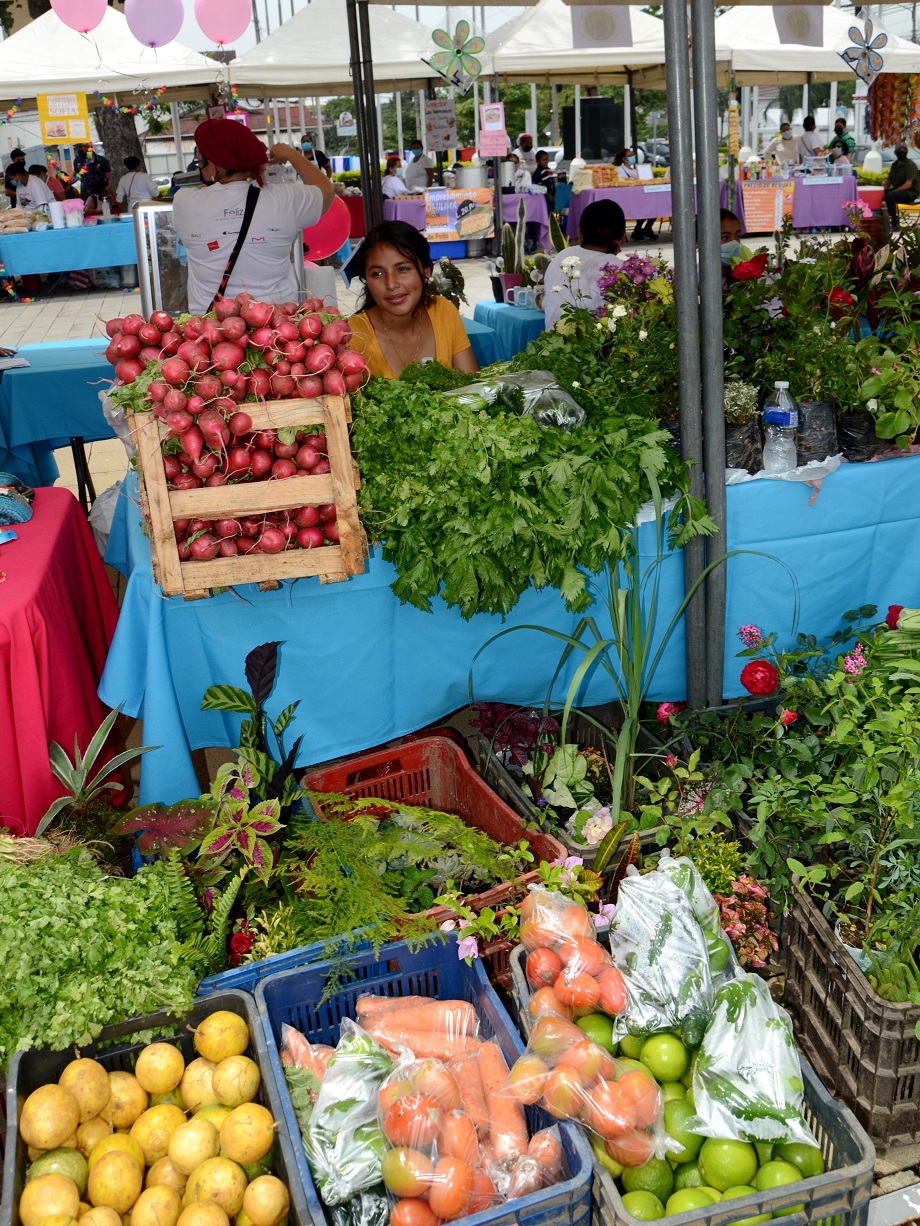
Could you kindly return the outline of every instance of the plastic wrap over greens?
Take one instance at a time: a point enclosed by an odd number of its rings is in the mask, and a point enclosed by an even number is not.
[[[551,371],[528,370],[512,374],[498,375],[443,394],[455,398],[474,411],[495,407],[512,412],[520,416],[529,415],[542,427],[553,426],[567,431],[585,424],[587,413],[559,384]]]
[[[657,870],[642,876],[631,866],[619,887],[617,910],[610,927],[610,946],[613,959],[623,976],[629,998],[624,1020],[630,1033],[644,1034],[663,1029],[678,1028],[687,1047],[698,1048],[709,1018],[714,994],[706,937],[693,913],[686,892],[665,874]]]
[[[672,858],[667,848],[663,852],[658,864],[658,871],[681,889],[686,896],[692,913],[702,929],[707,945],[710,972],[716,984],[739,973],[740,967],[731,944],[721,929],[720,914],[718,905],[693,862],[687,857]]]
[[[384,1141],[377,1124],[377,1092],[394,1065],[391,1058],[372,1037],[346,1018],[341,1024],[342,1036],[329,1062],[308,1124],[303,1134],[304,1149],[321,1197],[328,1207],[340,1205],[356,1193],[380,1183]]]
[[[753,975],[743,974],[717,989],[712,1016],[694,1066],[692,1085],[696,1115],[685,1123],[688,1130],[707,1136],[768,1143],[797,1142],[814,1146],[816,1142],[802,1117],[803,1089],[802,1073],[788,1014],[774,1002],[764,981]]]

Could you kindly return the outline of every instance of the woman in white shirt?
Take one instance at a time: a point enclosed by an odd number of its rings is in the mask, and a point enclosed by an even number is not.
[[[580,217],[577,245],[566,248],[554,255],[544,274],[545,297],[544,304],[547,331],[554,327],[566,304],[595,311],[603,304],[603,296],[598,288],[598,279],[604,265],[620,263],[616,257],[625,238],[626,224],[623,209],[614,201],[603,199],[587,205]]]
[[[621,178],[633,179],[637,180],[639,176],[637,168],[637,158],[635,152],[632,148],[627,147],[619,152],[614,158],[614,164],[617,169],[618,176]]]
[[[124,207],[124,211],[130,212],[134,203],[142,201],[157,200],[159,196],[157,185],[147,173],[141,169],[141,159],[136,156],[129,156],[123,160],[127,173],[121,177],[116,189],[116,202]]]
[[[386,171],[382,181],[382,191],[384,196],[391,199],[404,194],[408,194],[408,190],[401,176],[397,173],[401,166],[401,160],[397,155],[387,158]]]
[[[816,131],[816,124],[813,116],[807,116],[803,121],[803,133],[798,139],[801,150],[804,156],[817,156],[824,153],[824,146],[821,138]]]

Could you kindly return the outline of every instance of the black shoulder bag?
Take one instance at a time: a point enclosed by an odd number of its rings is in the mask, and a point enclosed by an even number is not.
[[[225,291],[240,253],[242,246],[245,241],[259,197],[259,188],[254,184],[250,183],[246,199],[244,214],[240,231],[226,266],[219,285],[207,309],[209,311],[213,309],[216,302],[224,297]]]

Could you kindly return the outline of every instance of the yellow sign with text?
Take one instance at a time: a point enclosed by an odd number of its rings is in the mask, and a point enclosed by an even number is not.
[[[89,142],[91,138],[86,95],[82,93],[62,93],[58,94],[41,94],[37,96],[39,118],[43,144],[65,144]]]

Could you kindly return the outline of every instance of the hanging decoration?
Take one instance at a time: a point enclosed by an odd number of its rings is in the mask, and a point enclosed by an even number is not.
[[[155,90],[153,98],[139,105],[123,105],[97,90],[94,95],[101,107],[122,115],[136,115],[140,113],[149,113],[161,106],[160,99],[167,90],[167,86],[163,85]]]
[[[7,122],[11,122],[16,114],[22,109],[22,98],[17,98],[11,107],[6,110],[5,114],[5,118],[0,118],[0,124]]]
[[[125,0],[124,12],[128,27],[136,39],[144,45],[153,48],[162,47],[175,39],[179,33],[184,17],[182,0]]]
[[[477,56],[485,49],[485,41],[481,36],[472,34],[472,27],[467,20],[459,20],[452,37],[448,31],[438,28],[433,31],[432,38],[439,50],[423,61],[462,93],[466,93],[482,72],[482,65]]]
[[[905,139],[920,148],[920,76],[913,74],[900,74],[886,73],[880,75],[870,86],[867,97],[866,118],[869,137],[889,147]]]
[[[251,0],[195,0],[194,10],[196,20],[202,32],[218,46],[223,46],[233,43],[241,37],[248,27],[252,14]]]
[[[107,6],[107,0],[51,0],[51,7],[64,24],[80,33],[87,33],[94,29],[102,22]]]
[[[872,84],[883,69],[884,60],[880,52],[888,44],[888,35],[883,31],[875,32],[872,18],[866,18],[863,31],[855,24],[848,29],[848,36],[853,44],[840,53],[843,60],[852,68],[856,75],[868,85]]]

